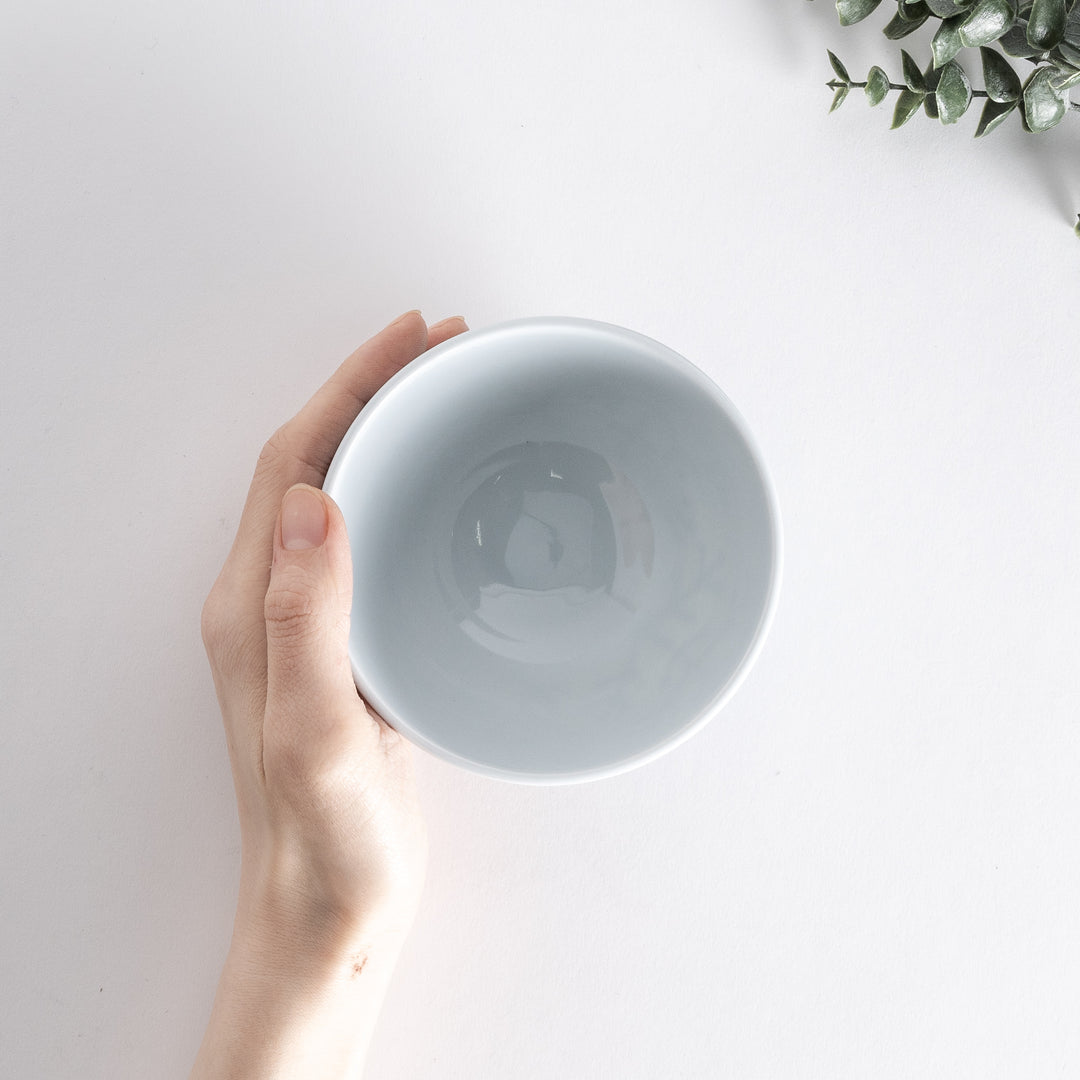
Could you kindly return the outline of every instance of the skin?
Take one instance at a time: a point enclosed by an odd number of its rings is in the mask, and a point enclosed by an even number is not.
[[[202,632],[222,713],[238,805],[241,836],[241,878],[233,934],[205,1035],[191,1075],[192,1080],[360,1077],[374,1025],[399,954],[420,903],[427,858],[427,834],[415,788],[410,746],[365,704],[354,687],[347,650],[353,574],[345,525],[337,505],[319,489],[337,445],[364,404],[388,378],[429,348],[468,329],[460,316],[427,327],[419,312],[408,312],[355,351],[294,418],[277,430],[262,449],[231,551],[203,606]]]

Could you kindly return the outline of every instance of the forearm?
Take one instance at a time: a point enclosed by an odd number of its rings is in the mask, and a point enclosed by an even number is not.
[[[287,926],[273,927],[238,915],[233,940],[217,989],[210,1020],[190,1080],[310,1080],[359,1080],[370,1039],[405,936],[400,930],[384,931],[373,925],[362,932],[330,940]]]

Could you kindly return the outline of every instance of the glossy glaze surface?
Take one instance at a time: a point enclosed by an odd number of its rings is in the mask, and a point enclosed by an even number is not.
[[[351,653],[359,687],[386,719],[430,751],[487,774],[536,782],[588,779],[639,764],[679,741],[712,715],[740,679],[762,638],[779,579],[779,525],[771,490],[743,423],[725,397],[695,367],[654,341],[605,324],[569,319],[532,319],[465,334],[430,352],[386,386],[358,418],[335,459],[325,486],[344,511],[355,558]]]

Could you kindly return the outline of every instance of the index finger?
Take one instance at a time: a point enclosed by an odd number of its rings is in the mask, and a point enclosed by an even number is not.
[[[279,453],[292,460],[289,465],[311,469],[312,476],[295,479],[281,489],[280,496],[293,483],[303,482],[320,486],[338,445],[362,407],[391,376],[428,348],[428,330],[419,311],[412,311],[402,316],[353,352],[294,417],[276,431],[268,443],[270,464],[281,464],[273,460]],[[274,468],[255,473],[253,485],[276,480]]]
[[[334,453],[361,408],[388,379],[429,347],[429,331],[419,311],[410,311],[398,319],[353,352],[293,418],[277,430],[266,443],[260,455],[226,568],[244,594],[251,595],[254,618],[261,618],[263,593],[268,582],[273,546],[273,533],[282,496],[295,483],[306,483],[320,488]],[[456,332],[466,329],[463,320]]]

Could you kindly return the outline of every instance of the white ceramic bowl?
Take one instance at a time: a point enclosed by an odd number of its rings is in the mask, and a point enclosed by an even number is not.
[[[701,728],[728,700],[759,652],[776,603],[781,569],[780,522],[772,486],[749,430],[727,397],[699,370],[665,346],[621,327],[575,318],[524,319],[460,335],[427,352],[388,382],[362,410],[335,454],[324,487],[343,510],[352,548],[354,580],[350,651],[355,681],[366,699],[393,727],[435,755],[482,774],[520,782],[561,783],[608,776],[652,760]]]

